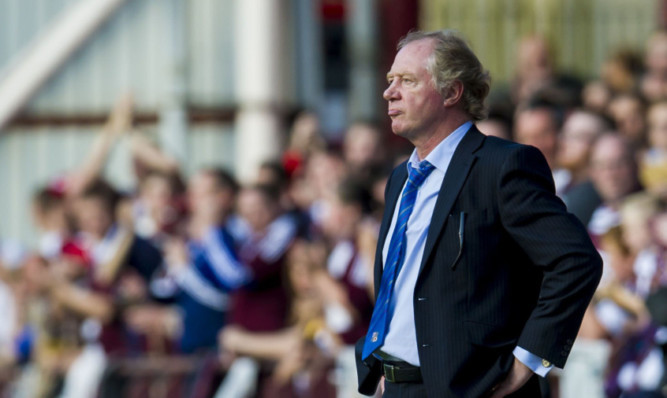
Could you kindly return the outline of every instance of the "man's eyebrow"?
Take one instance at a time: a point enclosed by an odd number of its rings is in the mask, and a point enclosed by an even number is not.
[[[413,78],[415,77],[415,74],[407,72],[399,73],[401,72],[388,72],[386,76],[387,80],[388,80],[395,77],[406,78],[404,77]]]

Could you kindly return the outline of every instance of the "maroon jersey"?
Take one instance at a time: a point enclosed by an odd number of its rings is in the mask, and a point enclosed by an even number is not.
[[[230,322],[249,331],[258,332],[265,332],[278,330],[286,326],[289,303],[285,281],[286,255],[296,236],[297,226],[293,218],[289,216],[282,216],[274,221],[262,236],[249,236],[241,243],[239,255],[241,260],[252,272],[252,281],[244,287],[235,291],[232,297],[232,304]]]

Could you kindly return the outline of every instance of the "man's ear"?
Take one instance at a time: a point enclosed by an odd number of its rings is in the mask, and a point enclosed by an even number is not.
[[[464,87],[461,81],[456,80],[451,83],[449,88],[448,88],[444,97],[443,105],[446,107],[451,107],[456,105],[460,100],[463,94]]]

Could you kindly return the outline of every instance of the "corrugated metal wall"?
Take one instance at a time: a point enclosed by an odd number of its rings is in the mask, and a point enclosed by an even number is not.
[[[0,12],[0,70],[9,60],[15,54],[25,45],[35,38],[43,26],[67,6],[76,3],[78,0],[0,0],[0,5],[2,12]]]
[[[120,93],[130,89],[135,92],[138,110],[156,110],[160,105],[160,99],[163,95],[162,83],[169,73],[166,60],[169,23],[168,12],[173,0],[129,0],[94,36],[41,91],[28,107],[31,114],[73,114],[106,112]],[[191,105],[210,107],[234,104],[234,60],[233,56],[234,0],[177,0],[187,2],[188,46],[188,101]],[[0,69],[56,15],[76,0],[0,0]]]
[[[449,28],[458,30],[466,37],[484,65],[489,69],[495,82],[503,82],[512,78],[517,44],[523,36],[536,33],[545,36],[554,48],[557,64],[565,70],[583,77],[597,76],[601,64],[612,51],[622,46],[643,50],[646,39],[657,26],[660,2],[655,0],[444,0],[421,1],[421,26],[427,30]]]

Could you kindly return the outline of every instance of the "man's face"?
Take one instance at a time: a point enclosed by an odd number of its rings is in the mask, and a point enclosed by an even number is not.
[[[557,132],[556,127],[547,110],[536,109],[534,110],[526,110],[518,114],[516,120],[515,138],[518,143],[535,146],[542,152],[550,166],[553,168],[557,146]]]
[[[170,205],[173,194],[170,183],[167,178],[160,176],[154,175],[148,177],[141,189],[141,194],[142,198],[151,210],[160,210],[164,209]]]
[[[370,127],[362,125],[352,125],[345,136],[344,149],[345,160],[354,167],[365,167],[373,164],[380,155],[382,147],[379,134]]]
[[[559,166],[575,171],[583,170],[587,165],[591,147],[596,137],[601,132],[602,127],[594,116],[584,113],[573,113],[564,124],[558,152],[558,160]]]
[[[610,102],[609,111],[617,126],[620,133],[629,139],[634,142],[640,140],[645,128],[644,114],[641,104],[637,98],[633,97],[622,96]]]
[[[603,137],[597,142],[592,151],[590,165],[590,177],[596,189],[599,193],[605,203],[615,202],[632,192],[636,184],[636,175],[628,149],[624,147],[624,142],[614,137]]]
[[[222,213],[230,210],[233,206],[234,198],[232,193],[222,189],[217,186],[214,176],[201,172],[193,176],[188,186],[188,199],[190,207],[194,217],[203,220],[213,223],[217,222]]]
[[[324,215],[321,226],[325,235],[334,240],[348,239],[354,237],[356,228],[361,220],[362,215],[360,206],[344,203],[339,199],[335,197],[330,197],[324,200]]]
[[[433,42],[429,39],[422,39],[407,44],[399,51],[387,76],[389,87],[384,91],[383,98],[388,101],[388,114],[392,121],[392,129],[395,134],[412,141],[416,138],[427,136],[437,128],[445,112],[443,98],[434,86],[432,76],[427,70],[427,60],[433,50]]]
[[[271,223],[276,218],[276,203],[268,203],[268,202],[259,191],[252,189],[245,189],[240,194],[238,204],[238,211],[240,216],[250,225],[254,232],[260,233],[265,231]]]
[[[111,226],[113,222],[113,218],[102,199],[94,197],[84,197],[77,200],[75,211],[75,215],[78,227],[82,231],[100,239],[104,237],[107,231]]]

